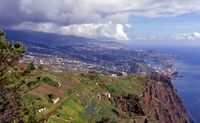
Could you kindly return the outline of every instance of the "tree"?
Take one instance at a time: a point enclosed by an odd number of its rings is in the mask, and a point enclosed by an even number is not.
[[[6,82],[2,80],[5,79],[5,76],[8,71],[9,67],[11,70],[16,64],[20,57],[24,54],[26,50],[23,44],[18,42],[17,43],[9,42],[5,40],[5,34],[0,28],[0,84],[2,85],[6,84]]]
[[[11,122],[20,121],[21,116],[23,108],[22,107],[23,103],[22,105],[21,95],[23,92],[22,88],[20,88],[21,84],[22,84],[20,80],[19,79],[18,69],[16,67],[17,62],[18,62],[20,57],[22,57],[26,50],[23,44],[18,42],[19,43],[14,43],[11,41],[6,41],[5,38],[5,34],[1,28],[0,31],[0,122]]]
[[[33,62],[32,62],[28,64],[25,71],[24,71],[23,75],[29,74],[32,70],[35,70],[35,64],[34,66]]]
[[[30,74],[32,70],[35,70],[35,67],[33,63],[29,63],[27,66],[26,70],[22,71],[21,72],[17,66],[19,61],[19,58],[23,56],[26,51],[25,47],[22,43],[16,42],[18,43],[14,43],[11,41],[6,41],[5,36],[5,34],[1,28],[0,29],[0,123],[2,122],[21,123],[35,123],[44,122],[46,118],[41,115],[38,115],[38,104],[36,104],[34,100],[30,104],[24,100],[23,95],[25,95],[29,89],[30,90],[37,82],[35,81],[31,81],[29,82],[23,79],[25,76]],[[29,71],[25,74],[22,74],[26,71]],[[19,73],[22,72],[21,74]]]
[[[20,93],[21,91],[19,87],[17,87],[21,84],[17,82],[17,76],[15,76],[17,72],[16,68],[15,70],[14,68],[16,64],[20,57],[24,54],[26,50],[22,43],[17,43],[9,42],[5,40],[5,33],[0,28],[0,121],[3,122],[9,122],[13,120],[13,118],[19,116],[21,108],[20,97]]]

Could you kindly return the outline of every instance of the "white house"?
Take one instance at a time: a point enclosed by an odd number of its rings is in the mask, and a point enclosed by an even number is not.
[[[52,98],[53,104],[56,104],[59,100],[61,98],[58,97],[53,99]]]
[[[59,81],[58,83],[58,87],[61,87],[62,85]]]
[[[114,77],[117,77],[117,74],[113,74],[110,76]]]
[[[48,108],[44,107],[41,107],[43,108],[39,109],[39,112],[42,112],[46,110]]]
[[[109,93],[108,93],[103,94],[107,97],[105,98],[111,98],[111,94]]]

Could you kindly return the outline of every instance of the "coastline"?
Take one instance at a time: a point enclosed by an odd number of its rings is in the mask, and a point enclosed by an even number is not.
[[[199,116],[200,110],[200,100],[199,102],[200,96],[200,92],[199,90],[200,86],[199,82],[200,78],[200,57],[198,56],[199,48],[200,50],[199,46],[175,46],[171,47],[165,46],[142,46],[143,49],[153,49],[161,53],[173,54],[179,57],[181,59],[176,59],[172,61],[172,64],[177,67],[176,68],[179,73],[178,75],[179,76],[174,79],[173,80],[173,84],[181,98],[184,105],[187,110],[194,118],[196,122],[200,122],[200,114]]]
[[[187,88],[190,88],[192,85],[192,88],[196,88],[195,84],[193,83],[196,83],[194,79],[194,81],[187,76],[190,76],[185,74],[195,74],[195,70],[194,72],[191,68],[190,70],[191,65],[184,63],[187,61],[180,60],[176,60],[174,63],[175,66],[179,66],[177,67],[178,75],[178,76],[173,79],[173,84],[177,91],[177,92],[180,96],[187,111],[189,116],[193,123],[198,123],[199,119],[196,119],[194,115],[194,113],[192,109],[194,108],[192,107],[191,107],[190,103],[192,103],[188,100],[193,100],[195,101],[195,95],[192,95],[194,98],[192,98],[188,99],[189,96],[187,96],[191,94],[188,93],[192,93],[191,92],[196,90],[194,89],[195,90],[189,89]],[[192,78],[195,79],[195,78],[196,77]]]
[[[183,104],[182,100],[180,96],[177,92],[172,82],[171,77],[165,75],[161,75],[158,73],[154,72],[149,76],[149,80],[151,80],[145,84],[143,91],[143,95],[141,99],[142,103],[141,105],[143,106],[142,108],[146,114],[151,114],[152,117],[154,117],[156,122],[165,123],[190,123],[191,121],[186,109]]]

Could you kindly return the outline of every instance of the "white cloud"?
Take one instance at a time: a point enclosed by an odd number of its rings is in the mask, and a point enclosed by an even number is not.
[[[162,17],[175,16],[187,13],[196,12],[200,12],[200,0],[13,0],[0,0],[0,22],[3,26],[12,27],[16,27],[26,29],[60,33],[66,32],[68,34],[74,34],[82,36],[93,37],[104,37],[117,39],[124,40],[128,39],[127,35],[124,30],[124,28],[128,28],[131,26],[126,25],[130,17],[134,16],[155,17]],[[109,24],[110,21],[113,24]]]
[[[63,25],[78,24],[93,23],[97,23],[103,20],[111,21],[114,23],[127,23],[129,17],[132,16],[158,17],[173,16],[180,15],[185,13],[196,12],[200,11],[200,0],[166,0],[112,0],[58,0],[60,1],[54,0],[19,0],[15,1],[9,0],[0,0],[1,5],[0,6],[0,19],[13,19],[7,21],[16,21],[15,17],[20,16],[21,21],[46,22],[52,22]],[[3,16],[1,15],[6,15],[6,18]]]
[[[52,23],[39,23],[25,22],[21,24],[12,28],[21,30],[26,29],[37,31],[40,31],[53,33],[57,33],[65,35],[74,35],[86,37],[93,38],[98,38],[122,40],[128,40],[128,36],[127,35],[124,31],[124,25],[120,24],[116,24],[109,22],[110,23],[98,24],[91,23],[89,24],[75,24],[67,26],[57,26],[56,24]]]
[[[200,33],[198,32],[194,32],[192,33],[188,33],[180,34],[177,39],[188,40],[196,40],[200,39]]]
[[[58,0],[60,1],[54,0],[20,0],[20,11],[28,16],[37,15],[41,15],[46,19],[50,21],[55,21],[61,23],[77,24],[78,23],[92,23],[100,21],[102,19],[107,19],[110,21],[118,23],[123,23],[121,22],[127,23],[128,18],[131,16],[140,16],[151,17],[170,16],[174,16],[192,12],[193,11],[198,11],[200,10],[199,6],[200,2],[199,0],[189,0],[185,1],[181,0],[129,0],[109,0],[105,1],[99,0]]]
[[[63,34],[77,35],[80,36],[96,38],[106,38],[120,40],[128,40],[128,36],[127,35],[124,31],[124,25],[120,24],[116,24],[109,22],[110,23],[98,24],[91,23],[89,24],[76,24],[67,26],[63,26],[61,29]]]

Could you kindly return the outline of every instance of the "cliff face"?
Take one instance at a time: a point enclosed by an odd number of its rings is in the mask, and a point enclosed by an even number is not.
[[[177,94],[176,91],[173,86],[170,77],[160,75],[156,73],[154,73],[149,77],[149,81],[145,83],[144,87],[143,88],[142,94],[138,96],[139,95],[127,94],[113,97],[113,99],[117,108],[125,112],[130,116],[134,114],[138,115],[139,117],[133,120],[130,120],[129,123],[147,123],[151,122],[160,123],[190,123],[189,118],[185,109],[183,106],[181,99]]]
[[[129,94],[128,95],[118,96],[116,96],[113,98],[117,108],[123,111],[128,113],[129,115],[134,114],[140,115],[144,115],[144,113],[139,102],[139,97],[137,95]]]
[[[183,106],[181,99],[177,94],[176,91],[173,86],[172,83],[171,79],[169,77],[160,75],[156,73],[154,73],[149,77],[150,79],[150,81],[146,83],[145,87],[144,87],[142,96],[141,97],[141,104],[142,108],[146,115],[147,114],[148,114],[153,117],[156,121],[156,122],[163,123],[189,123],[189,118],[185,109]]]

